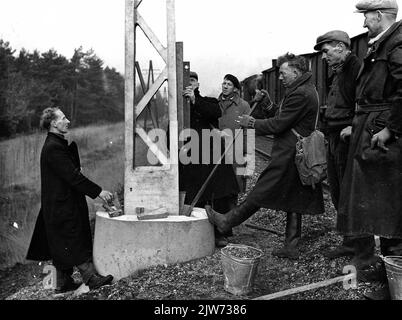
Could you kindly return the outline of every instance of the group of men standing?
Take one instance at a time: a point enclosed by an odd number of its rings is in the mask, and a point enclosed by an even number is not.
[[[339,31],[330,32],[318,38],[315,49],[323,51],[323,56],[333,69],[332,85],[328,97],[328,106],[324,116],[328,140],[328,172],[332,199],[337,210],[337,228],[344,236],[343,244],[327,255],[331,257],[354,255],[352,263],[356,266],[360,279],[386,281],[386,275],[383,262],[375,257],[374,252],[375,245],[374,236],[380,236],[381,256],[402,256],[402,142],[399,138],[402,132],[402,22],[396,22],[398,6],[395,0],[362,0],[356,6],[359,12],[364,14],[364,25],[368,30],[368,51],[361,63],[354,54],[350,52],[350,40],[346,33]],[[382,297],[388,296],[386,287],[381,292]]]
[[[325,132],[328,143],[328,178],[332,200],[337,212],[337,228],[344,238],[340,246],[324,253],[329,258],[353,256],[352,263],[358,271],[358,278],[367,281],[376,280],[386,284],[381,291],[367,294],[368,298],[378,299],[389,298],[385,268],[382,260],[375,256],[375,235],[380,237],[382,256],[402,256],[402,141],[400,137],[402,133],[402,22],[396,22],[398,6],[395,0],[362,0],[356,4],[357,12],[364,14],[364,27],[368,29],[368,51],[362,62],[351,50],[351,40],[346,32],[335,30],[318,37],[315,50],[320,51],[332,70],[326,108],[322,116],[321,130]],[[300,235],[300,214],[320,213],[322,200],[306,193],[302,198],[310,203],[310,208],[288,200],[296,193],[300,194],[305,188],[287,193],[288,187],[277,176],[278,162],[287,163],[286,136],[293,127],[299,132],[298,125],[305,124],[312,129],[308,119],[308,113],[303,114],[289,102],[297,98],[295,93],[302,88],[305,96],[298,102],[299,106],[308,100],[313,104],[309,87],[300,83],[306,76],[304,72],[289,81],[289,72],[303,71],[297,60],[279,58],[277,63],[280,68],[280,78],[287,89],[279,111],[272,119],[256,120],[249,116],[240,117],[243,127],[255,128],[257,134],[275,134],[271,163],[261,175],[255,187],[242,204],[225,215],[220,214],[208,206],[207,211],[210,221],[221,230],[237,225],[247,219],[261,207],[282,210],[288,213],[284,248],[272,254],[293,259],[298,256],[295,246]],[[285,194],[286,205],[277,200]],[[294,167],[289,165],[287,175]],[[271,198],[276,194],[276,199]]]
[[[402,138],[402,26],[402,22],[396,22],[398,6],[395,0],[361,0],[355,7],[365,16],[364,27],[368,28],[369,48],[362,62],[351,50],[351,40],[346,32],[335,30],[318,37],[315,50],[320,51],[332,70],[326,108],[322,116],[321,129],[325,132],[328,143],[328,177],[332,201],[337,211],[337,227],[344,238],[340,246],[324,254],[330,258],[353,256],[352,262],[358,270],[358,275],[364,279],[386,281],[384,265],[375,255],[375,235],[380,236],[382,256],[402,256]],[[220,163],[208,187],[199,199],[198,206],[205,206],[210,222],[216,226],[217,246],[228,244],[224,236],[231,236],[232,228],[246,220],[262,207],[281,210],[287,213],[285,241],[282,248],[272,251],[278,257],[298,259],[297,245],[301,235],[302,214],[323,214],[324,208],[321,184],[314,188],[302,186],[294,161],[296,134],[307,136],[315,130],[319,101],[308,62],[304,57],[287,54],[278,59],[279,77],[286,89],[285,97],[279,106],[274,106],[267,91],[257,88],[252,109],[240,96],[240,84],[237,78],[229,73],[224,78],[221,95],[217,99],[200,96],[198,74],[191,72],[191,85],[182,94],[191,101],[191,127],[199,133],[204,129],[228,129],[253,128],[258,134],[275,136],[271,161],[243,203],[237,206],[237,197],[242,187],[237,178],[232,163]],[[108,284],[114,277],[98,275],[92,261],[92,243],[85,195],[105,201],[111,200],[112,195],[85,177],[81,172],[78,150],[75,144],[68,145],[64,135],[68,132],[69,121],[59,108],[48,108],[42,114],[42,126],[49,131],[41,156],[42,208],[38,218],[27,258],[34,260],[52,259],[57,269],[58,292],[66,292],[78,286],[71,277],[74,266],[78,267],[84,281],[92,290]],[[187,203],[191,203],[216,165],[213,161],[205,164],[200,163],[181,166],[181,189],[187,191]],[[377,297],[386,297],[389,290],[385,287]]]

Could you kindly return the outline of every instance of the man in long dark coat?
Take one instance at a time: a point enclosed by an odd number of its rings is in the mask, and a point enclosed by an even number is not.
[[[71,277],[74,265],[78,268],[82,276],[83,281],[91,289],[96,289],[111,282],[114,278],[110,276],[103,277],[96,272],[92,260],[92,239],[87,204],[85,196],[89,196],[93,199],[99,197],[107,202],[112,199],[112,195],[87,178],[82,174],[77,146],[74,142],[69,145],[64,136],[68,131],[70,122],[59,108],[49,108],[44,110],[41,120],[41,126],[49,132],[42,149],[40,161],[41,175],[41,208],[27,255],[27,260],[43,261],[52,260],[57,272],[56,292],[60,293],[73,290],[78,286]]]
[[[350,47],[351,43],[349,36],[346,32],[338,30],[332,30],[317,38],[317,42],[314,49],[322,52],[322,58],[325,59],[332,72],[330,78],[330,88],[327,100],[327,107],[322,118],[321,130],[325,133],[328,144],[327,153],[328,179],[333,205],[338,212],[340,189],[346,168],[352,124],[355,112],[356,79],[361,66],[359,58],[352,52]],[[373,258],[375,244],[373,236],[358,238],[345,236],[342,244],[333,250],[326,251],[324,255],[330,258],[335,258],[345,256],[354,256],[352,263],[360,267],[369,265]]]
[[[402,21],[396,22],[398,7],[396,1],[391,0],[370,1],[366,0],[359,2],[356,6],[359,12],[364,13],[365,21],[364,26],[368,28],[369,44],[369,49],[358,77],[356,100],[357,104],[356,116],[353,123],[352,137],[347,167],[341,191],[338,225],[339,230],[346,236],[377,235],[381,237],[381,252],[383,256],[402,255],[402,139],[398,138],[402,135]],[[371,270],[357,270],[361,275],[386,282],[384,265],[380,263]],[[388,292],[389,288],[385,287],[384,294]]]
[[[219,120],[222,116],[222,112],[219,106],[219,101],[215,98],[201,96],[199,89],[198,74],[191,71],[190,78],[190,86],[184,91],[184,96],[190,100],[190,127],[197,136],[199,144],[198,150],[183,150],[189,158],[192,157],[192,162],[185,165],[180,164],[180,190],[186,191],[186,204],[191,204],[194,198],[204,183],[215,166],[214,159],[218,160],[225,148],[224,142],[219,133]],[[208,203],[217,210],[225,212],[228,211],[236,205],[239,191],[240,191],[232,164],[221,163],[218,167],[214,175],[196,205],[203,208]],[[231,231],[221,234],[216,230],[215,235],[217,247],[225,246],[228,242],[226,237],[231,235]],[[203,130],[216,136],[212,139],[207,139],[202,135]],[[203,159],[203,154],[207,152],[206,147],[211,156],[207,159]],[[198,158],[194,157],[194,152],[198,152]]]
[[[257,120],[249,116],[244,116],[239,119],[243,127],[255,128],[257,134],[263,135],[268,134],[274,134],[275,138],[272,153],[272,161],[260,176],[254,188],[243,203],[224,215],[220,214],[207,206],[206,209],[210,222],[216,226],[222,232],[245,221],[262,207],[279,210],[287,212],[287,218],[285,242],[283,247],[273,252],[276,256],[294,259],[298,258],[299,254],[297,248],[298,241],[301,237],[302,214],[322,214],[324,210],[323,198],[321,184],[315,188],[302,186],[295,163],[296,144],[297,140],[296,136],[291,129],[295,129],[301,136],[308,136],[314,131],[318,108],[318,95],[313,83],[307,60],[303,57],[288,54],[278,59],[280,78],[287,90],[285,97],[279,110],[275,117],[263,120]]]

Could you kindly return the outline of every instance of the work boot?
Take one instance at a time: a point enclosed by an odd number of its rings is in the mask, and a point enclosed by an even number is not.
[[[373,235],[368,237],[354,238],[355,247],[354,245],[355,251],[355,255],[351,262],[351,264],[355,266],[357,270],[363,270],[367,269],[376,264],[379,260],[379,258],[375,256],[375,241]]]
[[[239,225],[243,222],[249,218],[260,209],[256,206],[246,201],[245,202],[229,211],[229,212],[225,214],[221,214],[213,210],[211,206],[205,206],[205,207],[210,223],[216,226],[217,230],[222,234],[226,234],[230,232],[231,228]]]
[[[387,275],[384,263],[378,258],[377,257],[377,262],[371,265],[365,269],[360,269],[356,268],[357,270],[357,278],[359,281],[367,283],[368,282],[379,282],[383,284],[387,284]]]
[[[391,297],[389,287],[387,284],[380,289],[375,291],[371,291],[364,294],[364,297],[369,300],[391,300]]]
[[[347,256],[353,256],[354,254],[354,249],[349,247],[343,246],[345,245],[341,245],[336,248],[331,250],[326,251],[323,255],[327,258],[330,259],[334,259]]]
[[[343,240],[343,244],[339,246],[334,249],[326,251],[322,254],[327,258],[332,259],[334,259],[347,256],[353,256],[355,252],[354,243],[352,238],[344,236]]]
[[[215,238],[215,245],[217,248],[221,248],[226,247],[229,243],[227,238],[223,236],[219,236]]]
[[[282,248],[272,251],[272,255],[282,258],[287,258],[295,260],[299,259],[299,252],[297,248],[297,245],[301,237],[302,218],[301,214],[293,213],[287,213],[286,229],[284,246]]]
[[[82,284],[82,282],[77,283],[70,277],[66,277],[63,284],[55,289],[55,293],[57,294],[61,294],[77,290]]]
[[[103,286],[108,285],[112,282],[113,278],[114,277],[110,275],[106,276],[102,276],[98,274],[93,274],[87,284],[90,290],[94,290],[98,289]]]

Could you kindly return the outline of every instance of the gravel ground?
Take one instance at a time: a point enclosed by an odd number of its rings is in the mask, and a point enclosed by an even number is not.
[[[249,295],[235,296],[224,290],[224,276],[221,260],[220,250],[216,249],[212,256],[186,263],[168,266],[159,266],[148,269],[135,276],[124,279],[110,286],[78,296],[72,294],[54,295],[52,291],[43,289],[41,271],[44,265],[33,264],[24,266],[20,265],[0,273],[0,298],[10,300],[152,300],[243,300],[252,299],[273,293],[313,283],[338,277],[342,274],[343,268],[348,265],[349,260],[345,258],[329,260],[322,255],[324,251],[341,243],[341,238],[334,230],[336,214],[331,203],[327,198],[326,203],[326,214],[319,216],[303,216],[302,238],[300,244],[301,258],[295,261],[277,258],[270,254],[274,249],[280,247],[283,241],[283,237],[272,233],[251,229],[244,225],[234,228],[234,236],[229,239],[231,243],[250,245],[261,250],[265,253],[260,262],[254,283],[253,291]],[[358,283],[358,288],[347,290],[343,289],[342,282],[327,287],[284,297],[283,300],[357,300],[364,299],[362,293],[377,286],[366,283]],[[262,209],[250,218],[248,222],[264,227],[284,232],[285,216],[284,212]],[[248,191],[254,185],[258,176],[268,163],[266,159],[257,157],[256,162],[257,170],[253,177],[248,180],[247,187]],[[79,280],[79,273],[73,274]]]

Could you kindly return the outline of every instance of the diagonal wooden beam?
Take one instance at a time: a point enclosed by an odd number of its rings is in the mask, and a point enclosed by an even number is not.
[[[135,0],[135,9],[137,9],[139,7],[143,0]]]
[[[137,21],[136,19],[137,24],[143,31],[146,36],[165,62],[166,64],[167,62],[167,48],[162,45],[164,44],[162,44],[149,26],[139,13],[137,11]]]
[[[138,61],[135,62],[135,67],[141,83],[142,90],[144,94],[146,93],[147,89],[143,75]],[[146,109],[147,107],[147,112],[149,112],[151,116],[151,118],[154,128],[158,128],[158,124],[154,115],[150,107],[150,106],[152,99],[151,100],[148,105],[147,103]],[[145,118],[145,122],[146,122],[148,114],[147,114]],[[149,82],[148,84],[148,89],[149,87]]]
[[[154,83],[153,83],[151,87],[141,100],[136,107],[136,116],[140,115],[153,97],[167,79],[167,67],[165,67],[165,68]]]

